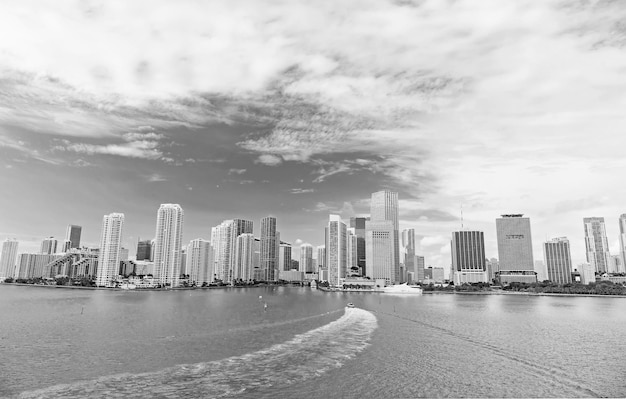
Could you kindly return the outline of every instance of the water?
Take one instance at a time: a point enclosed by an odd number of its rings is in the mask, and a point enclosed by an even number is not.
[[[305,288],[264,288],[152,292],[88,291],[0,286],[0,397],[220,397],[279,398],[286,397],[622,397],[626,396],[626,364],[625,357],[626,299],[615,298],[455,295],[392,296],[376,294],[325,293]],[[356,309],[345,309],[346,302],[355,302]]]

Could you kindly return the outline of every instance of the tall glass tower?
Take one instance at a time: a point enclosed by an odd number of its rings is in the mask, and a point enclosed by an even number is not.
[[[184,214],[183,210],[179,204],[161,204],[157,214],[154,250],[154,269],[160,284],[164,286],[168,285],[172,287],[177,287],[179,283],[181,264],[181,255],[183,231],[183,222]]]
[[[596,272],[605,273],[609,271],[610,258],[609,247],[605,227],[605,222],[603,217],[589,217],[583,219],[584,225],[585,239],[587,262],[591,264]]]
[[[98,264],[96,281],[96,285],[107,287],[112,286],[113,279],[117,277],[119,273],[120,261],[120,253],[124,221],[124,213],[112,213],[108,215],[104,215],[103,219],[101,232],[100,247],[98,255]]]

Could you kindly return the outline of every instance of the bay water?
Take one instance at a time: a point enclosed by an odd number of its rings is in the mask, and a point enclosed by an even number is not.
[[[315,397],[374,398],[389,397],[626,397],[626,298],[550,297],[516,295],[449,295],[397,296],[367,293],[328,293],[301,287],[266,287],[199,290],[141,291],[77,290],[0,285],[0,397],[264,397],[268,398]],[[352,301],[357,308],[344,307]]]

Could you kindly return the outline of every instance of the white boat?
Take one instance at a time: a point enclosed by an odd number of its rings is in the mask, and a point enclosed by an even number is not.
[[[382,292],[390,294],[399,294],[420,295],[423,293],[422,288],[414,286],[410,286],[405,283],[403,284],[393,285],[382,288]]]
[[[120,288],[124,290],[129,290],[136,289],[136,285],[131,283],[122,283],[124,284],[120,285]]]

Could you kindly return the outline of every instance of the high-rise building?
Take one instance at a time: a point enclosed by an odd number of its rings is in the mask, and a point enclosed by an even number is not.
[[[7,278],[11,278],[15,276],[15,272],[17,256],[18,245],[18,241],[14,240],[7,239],[3,242],[2,249],[0,256],[0,282],[2,282]]]
[[[113,281],[117,278],[120,264],[120,252],[124,221],[124,213],[112,213],[108,215],[104,215],[102,225],[100,241],[98,264],[96,282],[97,286],[109,287],[113,285]]]
[[[601,273],[608,272],[608,266],[610,263],[610,257],[608,241],[606,234],[604,218],[602,217],[589,217],[583,219],[584,223],[584,227],[585,239],[587,262],[591,264],[596,272]]]
[[[622,272],[626,272],[626,214],[622,214],[618,220],[619,226],[619,233],[620,251],[621,261],[622,269],[621,267]]]
[[[455,285],[460,285],[466,283],[488,282],[488,277],[486,272],[484,240],[484,233],[481,231],[456,231],[452,233],[451,248],[453,277]]]
[[[348,228],[347,231],[347,276],[360,276],[358,262],[358,238],[356,234],[355,228]]]
[[[22,278],[26,279],[35,278],[39,278],[44,276],[44,267],[47,265],[62,256],[61,255],[49,254],[39,254],[21,253],[18,257],[15,274],[14,278]]]
[[[299,271],[306,273],[314,273],[313,266],[313,246],[307,243],[303,243],[300,248],[300,254]]]
[[[328,271],[328,281],[330,286],[341,286],[343,280],[346,276],[347,262],[347,226],[338,215],[330,215],[328,224],[325,231],[326,264]]]
[[[414,272],[414,277],[416,281],[421,283],[424,279],[425,275],[425,260],[424,256],[422,256],[416,255],[414,259],[415,264],[413,274]]]
[[[506,214],[501,217],[496,219],[496,226],[498,247],[499,265],[499,278],[501,284],[515,282],[532,283],[536,282],[536,273],[534,270],[534,261],[533,257],[530,219],[520,214]]]
[[[416,244],[415,237],[415,229],[404,229],[401,234],[401,261],[404,265],[406,272],[414,272],[414,280],[417,276],[414,271],[415,267]]]
[[[66,241],[70,241],[70,248],[78,249],[80,248],[81,234],[82,228],[81,226],[73,225],[68,225],[66,231],[66,235],[65,239]]]
[[[189,276],[189,282],[198,286],[203,286],[204,283],[208,284],[212,282],[212,272],[211,268],[212,264],[212,258],[211,245],[209,241],[199,238],[198,239],[192,240],[187,247],[186,267],[187,273]]]
[[[235,248],[235,261],[234,278],[235,280],[239,279],[246,282],[252,280],[254,276],[253,274],[255,259],[255,244],[257,240],[252,233],[243,233],[237,237]]]
[[[48,237],[43,240],[40,247],[40,253],[43,254],[55,254],[57,251],[57,247],[58,241],[52,237]]]
[[[394,228],[392,220],[386,220],[380,221],[372,220],[367,222],[366,237],[366,276],[372,279],[385,279],[386,285],[391,285],[398,281],[400,272],[399,267],[399,262],[397,262],[395,256],[398,251],[394,251]]]
[[[279,251],[279,270],[286,271],[291,270],[292,265],[291,260],[292,262],[292,248],[291,244],[281,241]]]
[[[611,255],[611,262],[609,266],[609,272],[612,273],[625,273],[626,271],[622,262],[622,258],[621,255]]]
[[[572,266],[569,240],[565,237],[561,237],[559,238],[553,238],[552,240],[545,242],[543,246],[544,252],[544,261],[547,269],[548,279],[554,283],[563,284],[572,283]]]
[[[267,281],[275,281],[277,277],[276,275],[276,271],[278,264],[278,256],[280,240],[276,228],[276,217],[268,216],[261,219],[261,231],[260,235],[261,253],[260,252],[261,260],[261,269],[265,270]]]
[[[366,221],[370,221],[370,217],[366,216],[359,216],[355,217],[350,217],[350,228],[354,228],[354,233],[357,238],[356,254],[357,262],[357,266],[360,268],[362,275],[365,275],[366,263],[366,249],[365,245],[366,227]]]
[[[181,264],[181,254],[183,234],[184,211],[179,204],[161,204],[157,212],[157,217],[155,233],[154,266],[156,277],[162,286],[178,287],[179,283]]]
[[[136,256],[136,260],[150,260],[151,255],[152,251],[152,240],[140,240],[137,245]]]
[[[71,241],[69,240],[64,240],[62,245],[62,249],[61,252],[64,253],[70,252],[71,248]]]
[[[234,276],[236,244],[237,238],[242,234],[253,234],[253,222],[248,220],[238,219],[226,220],[212,229],[211,243],[213,247],[214,267],[215,278],[227,283],[232,281],[235,278],[242,278]]]
[[[322,269],[326,269],[326,249],[325,245],[319,245],[321,246],[317,246],[317,258],[318,268]]]
[[[579,265],[578,264],[577,271],[579,272],[582,284],[587,284],[594,283],[596,282],[595,269],[593,265],[589,263],[583,263]]]
[[[398,193],[387,190],[376,192],[371,194],[371,210],[370,221],[366,223],[366,272],[368,276],[381,275],[375,278],[385,278],[388,284],[393,284],[400,281],[399,231],[399,222]],[[383,260],[382,258],[387,252],[389,244],[391,247],[391,258]],[[372,245],[374,237],[377,244],[377,251],[372,248],[367,248],[368,242]],[[387,233],[391,225],[390,235],[388,237],[391,241],[391,244],[383,242],[384,237],[387,237]],[[384,272],[385,277],[382,277],[381,271],[388,268],[387,264],[391,264],[391,269]],[[375,272],[367,271],[371,265],[379,269]],[[370,252],[378,260],[368,260]],[[387,221],[392,223],[383,223]]]

